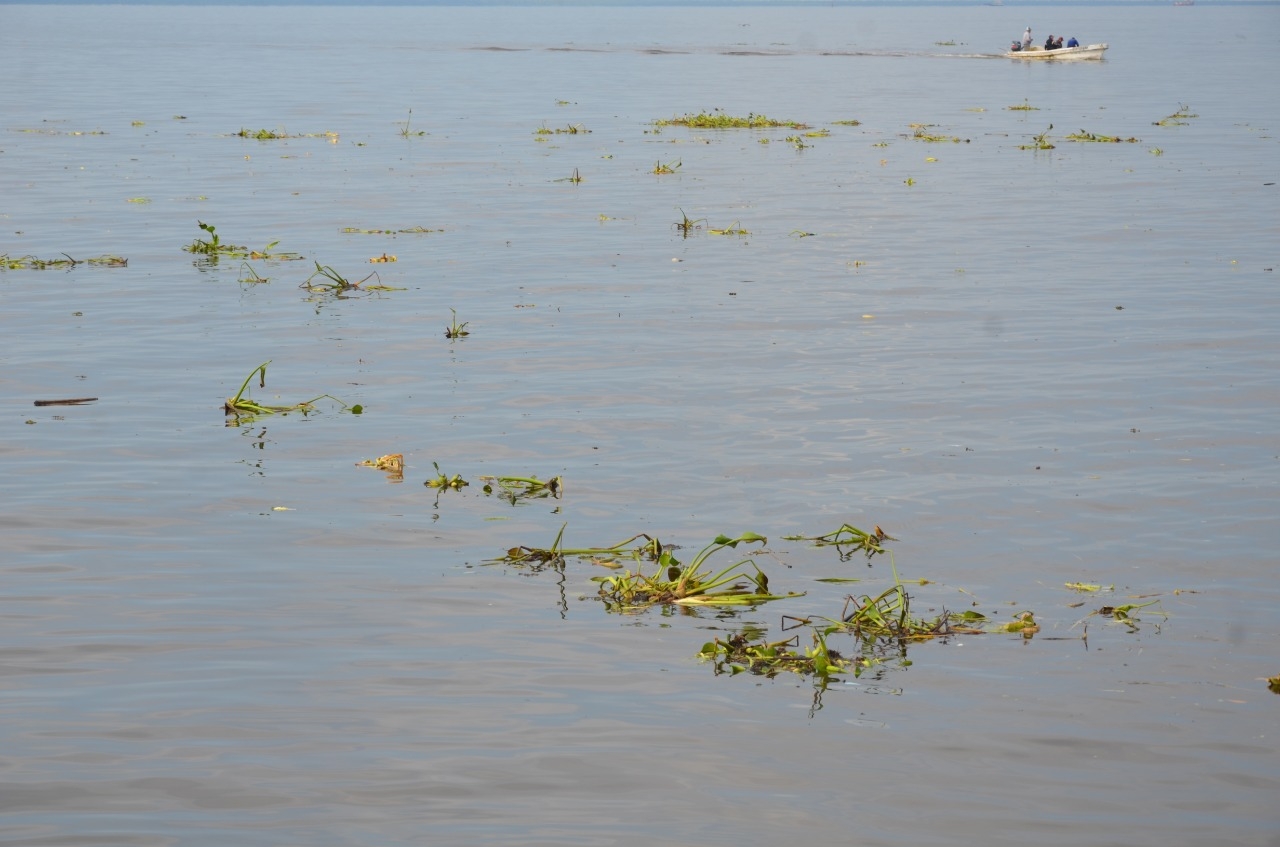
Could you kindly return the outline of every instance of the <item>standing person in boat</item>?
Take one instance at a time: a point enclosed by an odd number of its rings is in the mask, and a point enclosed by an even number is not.
[[[1030,49],[1032,42],[1032,30],[1029,25],[1024,32],[1021,44],[1021,49],[1026,50]]]
[[[1078,40],[1073,35],[1067,42],[1066,46],[1069,48],[1072,48],[1080,46]]]

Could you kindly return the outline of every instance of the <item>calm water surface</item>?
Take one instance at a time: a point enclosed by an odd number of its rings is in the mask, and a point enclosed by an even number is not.
[[[0,570],[0,840],[11,845],[720,845],[802,840],[861,844],[1279,844],[1280,736],[1277,589],[1277,146],[1280,15],[1267,8],[564,9],[0,7],[7,41],[0,58],[0,254],[128,258],[128,266],[0,271]],[[890,572],[782,536],[831,532],[843,522],[886,528],[919,612],[976,608],[997,621],[1033,609],[1039,636],[969,636],[909,647],[909,658],[816,691],[809,679],[717,676],[695,657],[702,642],[745,628],[782,639],[782,615],[838,615],[845,594],[883,591]],[[543,574],[484,564],[516,544],[548,546],[564,524],[568,545],[609,544],[643,531],[692,553],[720,532],[769,535],[758,561],[777,588],[806,596],[735,614],[611,616],[596,598],[590,562]],[[1112,44],[1105,61],[1045,66],[992,58],[1027,25]],[[358,417],[322,400],[317,411],[228,426],[219,407],[267,359],[262,401],[291,403],[328,393],[365,409]],[[657,130],[654,120],[714,108],[802,122],[831,132]],[[199,220],[228,242],[303,254],[304,262],[251,261],[268,284],[246,284],[241,261],[193,262]],[[565,476],[565,497],[512,506],[479,490],[481,474]],[[318,263],[398,290],[322,298],[298,288]],[[1134,630],[1090,613],[1103,605],[1151,601]],[[406,456],[402,485],[356,462],[395,451]],[[474,482],[462,492],[428,490],[433,462]],[[1106,145],[1066,141],[1077,130],[1140,140]],[[1068,592],[1066,581],[1116,586],[1102,597]],[[444,339],[451,307],[473,334]],[[234,135],[266,128],[293,136],[263,143]],[[1052,151],[1020,150],[1051,124]],[[33,400],[98,397],[84,406],[33,406]],[[703,223],[685,239],[673,225],[684,214]],[[914,140],[913,124],[958,141]],[[1153,125],[1185,106],[1185,125]]]

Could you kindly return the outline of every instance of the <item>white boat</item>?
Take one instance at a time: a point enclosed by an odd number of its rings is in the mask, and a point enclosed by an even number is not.
[[[1009,51],[1003,54],[1006,58],[1015,59],[1042,60],[1068,60],[1101,59],[1109,45],[1105,43],[1100,43],[1073,47],[1066,47],[1049,50],[1034,45],[1027,50]]]

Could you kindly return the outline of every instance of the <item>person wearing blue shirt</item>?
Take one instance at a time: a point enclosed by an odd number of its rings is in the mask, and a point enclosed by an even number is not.
[[[1080,46],[1078,41],[1073,35],[1067,42],[1066,46],[1070,48]]]

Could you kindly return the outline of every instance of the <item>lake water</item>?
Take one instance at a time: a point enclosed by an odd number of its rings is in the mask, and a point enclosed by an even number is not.
[[[1277,308],[1280,16],[1274,7],[655,8],[0,7],[7,42],[0,56],[0,251],[18,266],[0,273],[0,570],[0,841],[8,845],[742,845],[791,839],[864,845],[1280,844],[1280,701],[1265,680],[1279,673]],[[787,638],[784,617],[840,617],[846,594],[878,594],[893,584],[890,566],[783,536],[827,534],[845,523],[884,529],[918,615],[977,610],[995,623],[1032,610],[1040,633],[966,635],[911,644],[855,677],[719,675],[696,654],[713,637]],[[795,599],[727,611],[609,613],[590,578],[610,573],[578,557],[556,570],[491,564],[512,546],[550,547],[562,526],[567,547],[603,546],[646,532],[689,558],[719,533],[761,532],[770,542],[716,554],[721,567],[748,555]],[[1027,26],[1112,45],[1102,62],[1027,64],[994,57]],[[313,413],[227,420],[221,404],[270,359],[260,403],[292,404],[326,394]],[[654,121],[712,109],[806,123],[811,129],[693,130]],[[508,501],[483,493],[481,475],[563,475],[563,498]],[[226,243],[298,253],[304,261],[202,259],[182,249],[205,236],[202,220]],[[366,286],[336,296],[300,289],[318,263]],[[126,257],[127,266],[28,267],[63,257]],[[429,489],[435,464],[472,482],[463,491]],[[401,452],[404,482],[357,462]],[[1126,624],[1101,608],[1148,603]],[[471,335],[445,339],[452,308]],[[1073,143],[1079,131],[1138,141]],[[829,646],[857,654],[853,636],[835,633]]]

